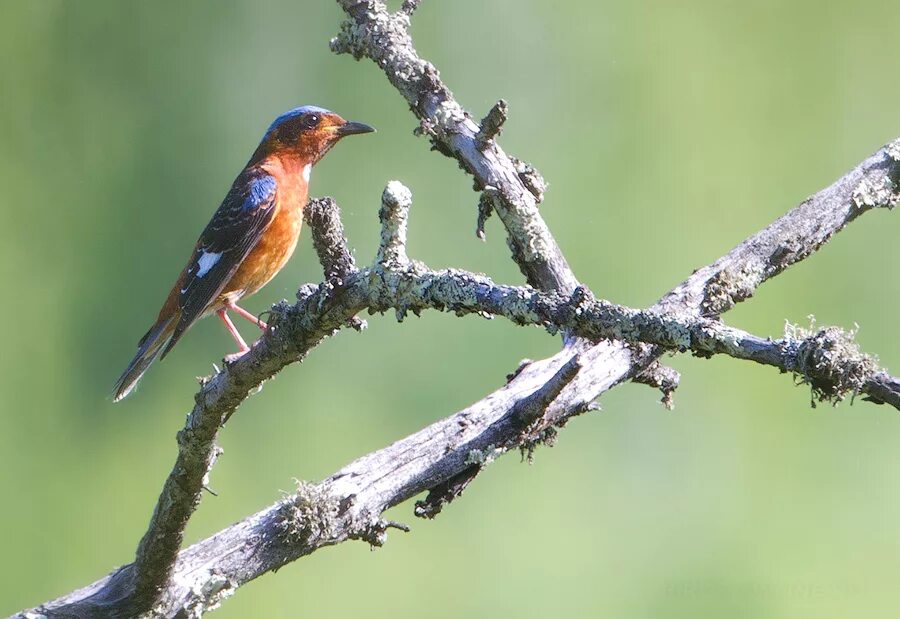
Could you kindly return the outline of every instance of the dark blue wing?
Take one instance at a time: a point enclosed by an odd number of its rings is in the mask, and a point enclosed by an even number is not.
[[[257,168],[251,168],[242,172],[202,233],[188,265],[181,286],[179,297],[181,317],[173,335],[162,354],[164,356],[191,325],[204,314],[230,280],[244,259],[249,254],[273,219],[276,211],[276,181],[272,176]]]

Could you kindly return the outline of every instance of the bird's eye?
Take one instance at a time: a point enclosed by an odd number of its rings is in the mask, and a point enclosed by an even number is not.
[[[307,129],[311,129],[315,127],[319,124],[320,120],[320,116],[317,114],[306,114],[301,121],[302,126]]]

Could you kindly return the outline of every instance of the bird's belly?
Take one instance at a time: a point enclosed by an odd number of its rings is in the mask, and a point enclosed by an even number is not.
[[[302,209],[298,208],[281,210],[256,245],[250,252],[225,287],[219,297],[220,303],[227,299],[235,303],[239,298],[248,296],[256,292],[272,279],[285,265],[295,250],[302,224]]]

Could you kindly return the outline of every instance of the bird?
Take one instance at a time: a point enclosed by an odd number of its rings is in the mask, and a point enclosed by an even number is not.
[[[258,291],[284,267],[295,249],[300,233],[312,167],[343,137],[376,131],[362,122],[347,121],[337,114],[321,107],[308,105],[295,108],[277,117],[267,130],[248,162],[235,179],[229,191],[201,234],[188,260],[162,306],[155,322],[138,342],[138,351],[114,386],[113,401],[118,402],[133,392],[138,382],[157,357],[163,359],[197,320],[213,313],[217,315],[239,348],[238,352],[224,358],[230,363],[250,350],[227,313],[231,311],[265,331],[267,324],[237,304],[240,300]]]

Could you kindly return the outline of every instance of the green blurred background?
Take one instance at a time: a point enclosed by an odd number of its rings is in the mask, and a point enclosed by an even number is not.
[[[379,133],[343,143],[315,170],[311,192],[336,196],[357,258],[366,263],[376,249],[378,197],[387,180],[399,178],[415,191],[409,251],[433,267],[456,266],[485,272],[502,282],[521,283],[496,220],[490,221],[487,244],[474,239],[477,196],[457,167],[411,135],[416,121],[374,65],[331,54],[327,46],[342,16],[334,2],[2,2],[0,25],[0,258],[4,354],[0,355],[0,531],[0,615],[56,597],[129,561],[175,455],[175,440],[201,376],[233,346],[216,321],[203,321],[124,404],[111,405],[108,392],[156,312],[195,239],[274,116],[296,105],[313,102],[378,127]],[[670,360],[684,374],[675,412],[665,412],[647,387],[626,385],[601,398],[604,411],[577,419],[528,467],[513,454],[496,463],[434,522],[415,521],[408,503],[389,514],[414,526],[376,553],[360,542],[322,551],[242,588],[216,616],[449,616],[794,617],[893,616],[900,602],[895,576],[900,565],[900,415],[866,403],[810,409],[808,390],[776,372],[731,360]],[[579,277],[603,298],[642,307],[900,134],[895,2],[580,1],[425,1],[413,21],[418,49],[434,62],[463,105],[479,117],[499,96],[509,100],[512,115],[501,140],[507,150],[534,163],[552,184],[542,211]],[[390,317],[373,317],[365,334],[340,333],[247,401],[222,434],[223,455],[211,478],[219,497],[205,497],[187,532],[193,542],[276,500],[298,478],[314,480],[482,397],[525,357],[549,356],[560,343],[539,330],[432,313],[398,326]],[[900,371],[898,214],[868,214],[815,256],[762,288],[756,297],[726,316],[731,325],[778,337],[785,320],[861,326],[859,341],[893,371]],[[257,312],[321,276],[306,234],[291,265],[246,307]]]

